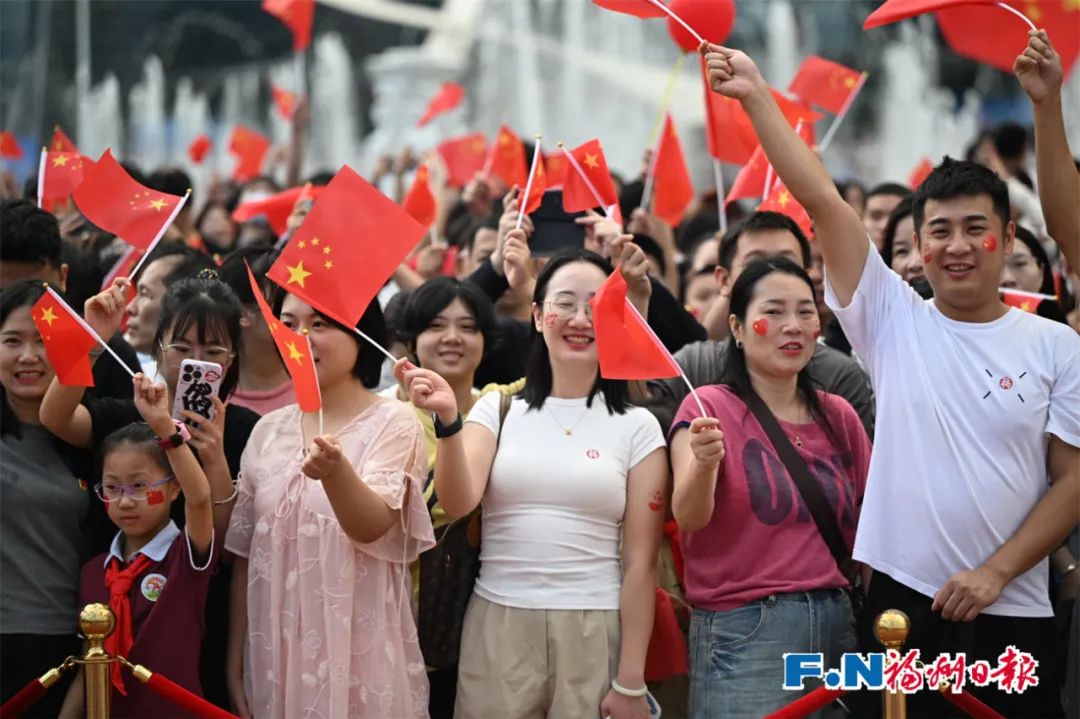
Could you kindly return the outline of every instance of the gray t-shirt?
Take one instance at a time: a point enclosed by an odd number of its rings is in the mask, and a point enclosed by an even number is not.
[[[80,488],[79,481],[58,455],[56,441],[41,427],[22,425],[19,438],[7,433],[0,437],[0,634],[35,634],[54,635],[74,633],[77,627],[78,601],[83,542],[80,523],[86,512],[90,492]]]
[[[873,391],[867,374],[851,357],[819,343],[816,348],[807,368],[812,378],[826,392],[838,395],[846,399],[857,412],[870,438],[873,439],[875,410]],[[690,382],[696,387],[718,383],[729,340],[719,341],[707,340],[688,344],[675,353],[674,357],[686,374]],[[674,399],[677,407],[689,392],[688,388],[681,378],[661,380],[654,388],[661,390],[663,395]]]

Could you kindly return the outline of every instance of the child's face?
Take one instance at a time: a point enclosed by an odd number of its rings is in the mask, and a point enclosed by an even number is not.
[[[104,460],[102,490],[104,495],[119,498],[105,503],[110,520],[128,536],[143,537],[155,533],[169,521],[171,503],[179,495],[179,485],[173,480],[158,485],[168,475],[143,448],[132,445],[122,445],[111,450]]]

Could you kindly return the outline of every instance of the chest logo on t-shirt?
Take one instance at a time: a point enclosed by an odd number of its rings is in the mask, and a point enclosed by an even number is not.
[[[155,573],[144,576],[141,585],[141,591],[143,596],[148,600],[152,602],[157,602],[167,581],[165,576]]]
[[[992,380],[996,380],[998,388],[1002,391],[1009,392],[1028,374],[1026,371],[1020,374],[1015,380],[1009,375],[996,376],[988,369],[984,369],[987,376]],[[1015,393],[1018,400],[1022,403],[1026,402],[1021,391],[1022,387],[1017,387]],[[981,398],[985,400],[993,393],[993,389],[989,389]]]
[[[595,449],[590,449],[586,451],[586,456],[590,459],[598,459],[600,455],[599,451]]]

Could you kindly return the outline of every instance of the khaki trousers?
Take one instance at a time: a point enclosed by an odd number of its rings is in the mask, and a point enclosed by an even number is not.
[[[600,704],[617,672],[620,641],[619,611],[615,610],[543,610],[512,608],[492,603],[474,594],[471,599],[464,620],[460,657],[455,719],[594,719],[600,716]]]

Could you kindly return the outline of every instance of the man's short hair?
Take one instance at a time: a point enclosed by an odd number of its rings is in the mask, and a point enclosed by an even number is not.
[[[781,230],[790,232],[798,242],[802,253],[804,269],[811,265],[811,255],[808,239],[795,221],[785,215],[770,211],[757,211],[748,217],[729,228],[720,242],[718,264],[729,272],[732,268],[732,264],[738,249],[738,243],[741,236],[747,232],[767,230]]]
[[[916,233],[920,233],[925,217],[925,205],[928,200],[946,200],[958,197],[974,197],[986,194],[991,199],[994,211],[1005,226],[1011,221],[1011,210],[1007,185],[997,174],[982,165],[972,162],[955,160],[946,156],[914,193],[913,214]]]
[[[62,259],[62,243],[58,222],[52,214],[37,207],[33,202],[23,199],[5,199],[0,202],[0,261],[36,264],[45,264],[57,269],[61,267]]]
[[[896,196],[902,199],[911,195],[912,191],[910,188],[895,182],[884,182],[875,186],[868,191],[865,196],[865,200],[867,201],[876,196]]]

